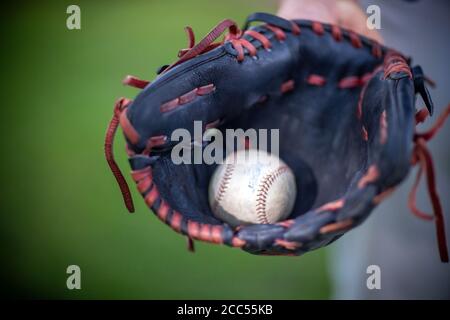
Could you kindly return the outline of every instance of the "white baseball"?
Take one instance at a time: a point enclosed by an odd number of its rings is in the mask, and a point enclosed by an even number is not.
[[[288,217],[294,206],[296,195],[296,189],[295,178],[290,168],[279,158],[264,151],[251,150],[243,150],[230,154],[220,166],[216,169],[211,179],[209,187],[209,202],[214,215],[223,221],[234,227],[247,224],[262,224],[275,223]]]

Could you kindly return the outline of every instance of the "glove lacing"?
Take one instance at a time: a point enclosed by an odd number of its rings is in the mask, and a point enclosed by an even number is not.
[[[427,147],[426,142],[432,139],[445,122],[446,118],[450,115],[450,105],[448,105],[431,129],[422,133],[415,133],[414,138],[413,165],[419,165],[415,181],[408,198],[408,205],[413,214],[422,219],[427,220],[435,220],[438,244],[441,259],[444,263],[449,261],[446,239],[444,219],[443,211],[439,196],[437,192],[434,166],[431,154]],[[433,210],[434,215],[427,214],[417,208],[416,199],[416,195],[419,183],[424,172],[426,176],[427,187]],[[427,109],[421,109],[416,115],[416,122],[419,123],[425,120],[429,113]]]
[[[450,104],[429,131],[422,133],[414,133],[413,165],[418,164],[419,168],[414,184],[409,195],[408,204],[409,208],[417,217],[427,220],[435,220],[440,255],[442,261],[448,262],[448,255],[442,206],[436,188],[434,167],[431,155],[425,143],[432,138],[443,125],[450,112]],[[245,55],[244,47],[252,58],[256,54],[256,49],[254,45],[242,37],[244,33],[261,42],[264,49],[270,49],[270,40],[262,34],[253,30],[247,30],[242,32],[234,21],[228,19],[221,22],[206,35],[199,43],[195,45],[195,37],[191,27],[185,27],[188,38],[188,49],[179,50],[179,60],[166,68],[161,72],[163,73],[184,62],[219,46],[228,40],[237,52],[237,60],[242,61]],[[130,212],[134,212],[134,206],[128,185],[113,156],[113,143],[115,134],[119,125],[119,117],[131,101],[122,97],[115,104],[113,117],[108,126],[104,147],[106,159],[119,185],[126,207]],[[416,191],[424,171],[426,175],[428,190],[433,209],[434,215],[427,214],[417,208],[416,201]],[[139,88],[143,88],[150,82],[132,77],[127,77],[123,82]],[[286,37],[282,29],[273,25],[267,24],[263,26],[273,32],[278,41],[283,41]],[[428,111],[424,109],[416,113],[416,123],[422,122],[428,115]],[[213,43],[227,28],[229,32],[222,42]],[[295,35],[300,33],[299,27],[292,21],[292,31]]]

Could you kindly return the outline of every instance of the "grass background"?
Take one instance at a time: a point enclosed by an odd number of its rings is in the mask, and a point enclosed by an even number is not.
[[[191,24],[199,39],[223,18],[232,18],[241,24],[249,13],[256,11],[276,12],[276,3],[268,1],[197,1],[172,0],[168,1],[75,1],[81,8],[81,30],[66,29],[66,9],[73,1],[25,2],[4,7],[1,11],[2,46],[0,62],[2,71],[1,90],[2,107],[1,144],[3,152],[1,169],[1,257],[2,295],[41,298],[186,299],[269,299],[328,298],[330,290],[325,263],[327,248],[299,257],[268,257],[254,256],[235,249],[196,242],[196,254],[188,253],[185,238],[173,232],[150,213],[128,177],[137,209],[135,214],[128,214],[123,205],[119,190],[104,158],[103,145],[105,130],[112,114],[114,101],[121,96],[133,98],[138,92],[121,84],[124,75],[131,74],[151,81],[158,66],[174,62],[178,49],[185,47],[187,41],[182,27]],[[82,290],[66,290],[66,267],[72,264],[80,265],[82,274]],[[117,161],[126,174],[129,170],[122,137],[119,133],[115,146]]]

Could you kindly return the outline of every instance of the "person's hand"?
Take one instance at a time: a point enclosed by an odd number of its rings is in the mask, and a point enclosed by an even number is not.
[[[292,20],[295,19],[305,19],[318,21],[338,25],[344,28],[352,30],[358,33],[381,42],[383,42],[380,34],[375,30],[370,30],[367,26],[367,17],[356,0],[280,0],[280,6],[277,14],[281,17]]]

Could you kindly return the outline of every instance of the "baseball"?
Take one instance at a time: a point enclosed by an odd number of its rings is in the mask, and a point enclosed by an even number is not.
[[[295,178],[290,168],[278,157],[261,150],[250,149],[238,151],[229,155],[225,160],[223,164],[217,167],[211,179],[209,187],[209,202],[213,213],[216,217],[234,227],[247,224],[266,224],[281,221],[288,217],[292,210],[295,202],[296,192]]]

